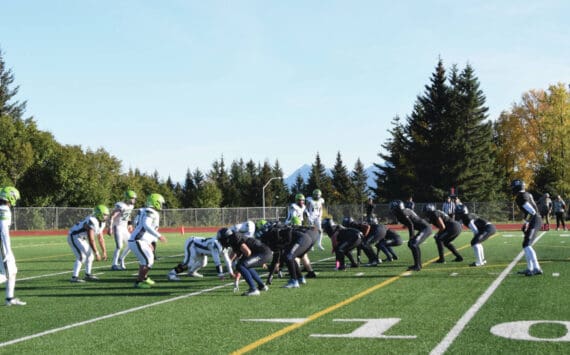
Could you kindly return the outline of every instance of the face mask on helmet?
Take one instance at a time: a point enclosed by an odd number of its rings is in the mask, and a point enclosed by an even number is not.
[[[148,196],[146,205],[147,207],[151,207],[158,211],[162,210],[165,203],[165,199],[162,195],[157,193],[153,193]]]
[[[393,212],[404,209],[404,206],[403,201],[399,200],[395,200],[390,202],[390,210]]]
[[[108,218],[110,212],[107,206],[103,205],[99,205],[94,208],[94,212],[93,213],[96,218],[101,222]]]

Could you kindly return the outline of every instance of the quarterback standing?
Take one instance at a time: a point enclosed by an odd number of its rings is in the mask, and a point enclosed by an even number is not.
[[[134,191],[130,190],[125,192],[125,199],[116,203],[113,211],[109,219],[108,233],[113,235],[115,243],[115,249],[112,262],[112,270],[126,270],[124,260],[130,250],[127,245],[130,234],[129,226],[131,219],[131,215],[136,201],[137,195]]]
[[[322,197],[322,193],[320,189],[315,189],[312,194],[312,196],[308,197],[306,201],[306,206],[308,218],[309,225],[317,227],[318,233],[318,239],[319,240],[315,241],[317,245],[320,250],[324,250],[324,247],[322,245],[322,222],[321,222],[325,200]]]

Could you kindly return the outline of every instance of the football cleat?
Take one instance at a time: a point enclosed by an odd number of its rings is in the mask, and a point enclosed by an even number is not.
[[[167,276],[168,280],[171,281],[180,281],[180,278],[175,274],[177,273],[169,273]]]
[[[189,271],[188,276],[192,277],[203,278],[203,275],[195,271],[194,272],[190,272]]]
[[[242,296],[258,296],[260,295],[260,291],[256,289],[254,290],[250,290],[242,294]]]
[[[307,284],[307,282],[305,278],[306,277],[302,277],[298,279],[297,280],[300,285],[303,284],[303,285]]]
[[[13,298],[10,300],[6,300],[6,306],[23,306],[27,304],[28,303],[24,302],[17,298]]]
[[[262,285],[264,286],[259,288],[260,291],[264,291],[265,292],[269,290],[269,287],[266,285]]]
[[[70,282],[75,283],[84,283],[85,281],[86,280],[80,279],[77,277],[73,276],[70,280]]]
[[[84,281],[97,281],[100,279],[97,276],[89,274],[86,274],[84,279],[86,280]]]
[[[151,287],[151,285],[144,282],[136,282],[134,286],[135,288],[142,289],[150,289]]]
[[[153,285],[157,282],[153,281],[150,277],[148,277],[143,281],[141,282],[149,285]]]
[[[123,270],[120,266],[116,265],[112,265],[111,270],[115,271],[119,271]]]
[[[284,284],[283,288],[299,288],[300,286],[298,281],[296,280],[289,280],[289,281],[285,286]]]

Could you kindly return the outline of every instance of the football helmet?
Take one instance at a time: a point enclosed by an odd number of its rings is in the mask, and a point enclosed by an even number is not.
[[[227,228],[222,228],[218,230],[216,237],[217,239],[224,248],[226,248],[230,246],[229,244],[229,240],[230,238],[234,233],[231,229]]]
[[[318,199],[322,197],[322,191],[319,189],[315,189],[314,191],[313,189],[312,195],[313,199],[317,200]]]
[[[305,196],[301,193],[299,193],[295,195],[295,201],[305,201]]]
[[[135,191],[131,190],[127,190],[125,193],[125,198],[126,200],[135,199],[137,198],[137,195]]]
[[[15,206],[17,202],[20,198],[20,193],[15,187],[11,186],[8,186],[1,189],[0,190],[0,199],[9,202],[11,206]]]
[[[351,224],[354,223],[354,219],[351,217],[344,217],[342,221],[342,225],[345,227],[350,227]]]
[[[511,182],[511,189],[513,194],[515,194],[517,193],[525,190],[525,182],[519,179],[516,179]]]
[[[434,204],[430,203],[429,203],[424,206],[423,210],[425,213],[430,212],[432,212],[436,210],[436,208]]]
[[[151,193],[147,198],[146,203],[146,207],[151,207],[158,211],[162,210],[164,203],[165,205],[165,200],[163,196],[161,194],[155,193]]]
[[[403,201],[399,200],[392,200],[389,205],[390,209],[392,212],[404,210],[404,205]]]
[[[466,215],[470,212],[468,212],[468,208],[465,205],[461,204],[457,204],[459,205],[456,205],[455,211],[457,215]]]
[[[109,217],[110,212],[108,207],[102,204],[96,206],[93,211],[93,215],[101,222],[102,222]]]

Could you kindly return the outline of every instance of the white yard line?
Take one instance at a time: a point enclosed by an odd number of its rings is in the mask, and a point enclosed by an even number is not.
[[[180,300],[210,292],[229,286],[233,287],[235,283],[231,282],[226,284],[175,297],[133,308],[110,314],[76,323],[71,324],[58,328],[51,329],[38,333],[23,337],[0,343],[0,348],[37,338],[70,329],[82,326],[123,315],[146,309],[152,307]],[[63,272],[59,273],[49,274],[20,279],[18,281],[35,279],[37,278],[53,276],[70,273],[68,272]],[[313,263],[317,263],[331,259],[331,257],[323,259]],[[244,282],[243,278],[240,282]]]
[[[203,290],[172,298],[160,301],[137,307],[118,312],[72,324],[58,328],[47,330],[42,332],[0,343],[0,348],[29,340],[47,335],[53,334],[62,331],[78,327],[103,320],[108,319],[138,311],[148,308],[172,302],[209,292],[228,286],[233,286],[233,282],[230,283]]]
[[[521,251],[515,258],[482,295],[477,300],[468,311],[464,314],[450,331],[443,339],[430,353],[430,355],[439,355],[444,354],[446,350],[450,347],[453,342],[461,333],[466,326],[487,301],[523,256],[525,251]],[[538,236],[534,242],[535,243],[547,232],[544,232]]]

